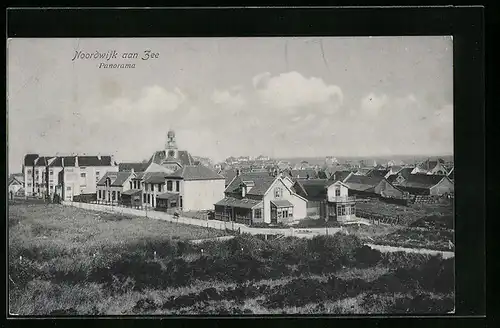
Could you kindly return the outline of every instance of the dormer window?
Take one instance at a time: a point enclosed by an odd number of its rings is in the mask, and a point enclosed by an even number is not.
[[[274,191],[275,197],[276,198],[281,198],[282,196],[282,188],[278,187],[276,187]]]

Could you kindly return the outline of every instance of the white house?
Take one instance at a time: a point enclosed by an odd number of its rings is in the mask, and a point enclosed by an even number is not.
[[[257,223],[261,222],[275,224],[279,223],[290,224],[307,216],[307,200],[303,197],[295,193],[288,185],[289,183],[280,176],[273,176],[267,173],[246,173],[236,177],[226,189],[224,193],[225,197],[214,204],[216,219],[220,220],[241,222],[247,224]]]
[[[96,192],[97,199],[99,202],[112,203],[121,203],[121,197],[123,193],[131,189],[132,189],[132,180],[135,176],[135,172],[106,172],[102,178],[97,182]]]
[[[23,196],[24,194],[24,175],[22,174],[12,174],[10,178],[9,179],[8,185],[9,193],[9,197],[12,198],[21,192],[23,192]]]

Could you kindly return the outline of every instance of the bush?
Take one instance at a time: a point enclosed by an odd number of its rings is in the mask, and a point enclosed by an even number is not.
[[[382,259],[382,255],[380,251],[372,249],[371,247],[365,245],[357,249],[355,254],[354,259],[356,265],[362,267],[366,267],[373,266],[379,263]]]

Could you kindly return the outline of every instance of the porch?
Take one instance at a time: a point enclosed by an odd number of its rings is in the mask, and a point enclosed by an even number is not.
[[[354,220],[356,219],[356,204],[355,199],[346,199],[345,201],[333,202],[329,201],[325,202],[324,207],[324,213],[323,217],[327,218],[328,221],[333,220],[340,222],[344,222]]]
[[[226,221],[230,221],[238,223],[242,223],[247,225],[251,225],[255,221],[259,222],[263,220],[262,205],[262,201],[253,200],[247,199],[237,199],[228,197],[215,204],[215,213],[214,215],[216,220]]]
[[[142,194],[142,190],[140,189],[132,189],[122,192],[121,197],[120,204],[127,206],[135,207],[139,207],[142,205],[141,198]]]
[[[182,201],[181,197],[179,193],[166,192],[161,194],[156,197],[156,208],[157,210],[166,211],[178,209],[182,209]]]

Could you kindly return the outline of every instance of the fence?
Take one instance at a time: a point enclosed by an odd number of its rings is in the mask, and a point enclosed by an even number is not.
[[[451,201],[455,198],[453,194],[446,194],[444,195],[415,195],[412,200],[412,203],[417,204],[436,204],[441,203],[447,201]]]
[[[61,205],[71,206],[83,209],[134,216],[143,217],[177,223],[197,226],[215,229],[225,231],[234,231],[240,233],[246,233],[254,235],[260,234],[263,235],[278,235],[304,237],[312,237],[316,235],[327,234],[332,235],[341,230],[338,228],[322,228],[300,229],[289,228],[279,229],[271,228],[267,229],[263,228],[253,228],[239,223],[214,220],[201,220],[184,217],[176,217],[165,212],[150,210],[140,210],[128,207],[103,205],[88,203],[63,201]]]
[[[399,216],[384,216],[370,212],[364,211],[365,210],[356,209],[356,217],[366,219],[372,222],[373,223],[378,223],[376,224],[382,223],[394,225],[399,225],[401,221],[401,217]]]

